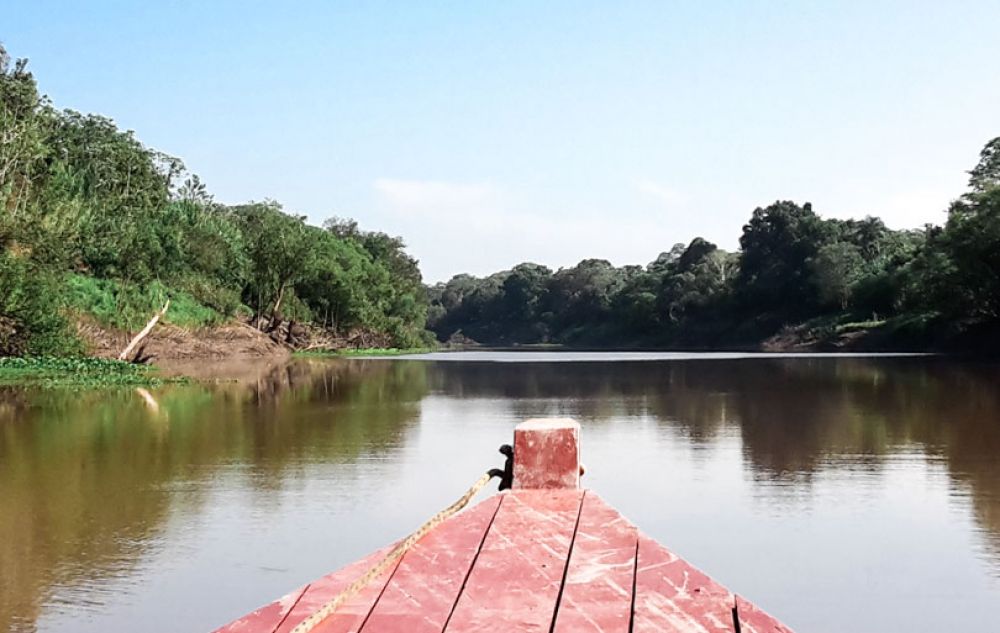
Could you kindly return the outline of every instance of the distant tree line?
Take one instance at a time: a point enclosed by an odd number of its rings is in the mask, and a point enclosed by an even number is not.
[[[321,228],[307,224],[303,217],[286,214],[275,201],[226,206],[215,202],[197,176],[187,174],[180,160],[144,146],[131,131],[122,131],[108,118],[55,108],[41,95],[24,59],[15,61],[0,46],[0,304],[0,354],[66,353],[76,345],[67,316],[79,304],[114,318],[137,302],[150,303],[148,288],[161,289],[156,303],[142,306],[147,311],[168,296],[180,295],[189,300],[174,305],[199,304],[199,315],[258,317],[255,322],[266,328],[290,317],[340,334],[358,329],[379,333],[393,345],[412,346],[425,340],[426,293],[416,261],[405,252],[402,240],[385,234],[360,230],[354,221],[332,218]]]
[[[783,201],[755,210],[742,232],[739,252],[727,252],[701,238],[675,246],[647,265],[615,267],[605,260],[589,259],[557,271],[529,262],[484,278],[462,275],[428,288],[423,285],[418,266],[398,237],[361,230],[353,220],[332,218],[319,228],[267,201],[230,206],[216,203],[203,183],[177,159],[149,148],[105,117],[57,109],[41,94],[24,60],[12,60],[0,46],[0,354],[62,354],[80,349],[72,325],[75,315],[87,315],[119,328],[140,325],[169,297],[173,300],[168,319],[180,324],[211,324],[238,317],[270,330],[291,319],[339,336],[358,331],[377,334],[376,340],[396,346],[418,346],[432,337],[497,345],[544,343],[613,346],[723,346],[752,343],[796,325],[821,338],[875,328],[897,341],[927,342],[929,337],[996,331],[1000,321],[1000,138],[987,143],[970,175],[968,191],[951,204],[945,225],[895,232],[874,216],[861,220],[822,219],[809,205]]]
[[[740,252],[727,252],[700,237],[664,252],[648,265],[616,267],[602,259],[587,259],[573,267],[556,270],[527,262],[483,278],[461,274],[431,288],[428,324],[440,339],[472,340],[493,345],[552,343],[587,345],[713,346],[756,343],[792,324],[804,324],[813,337],[832,339],[855,329],[881,329],[887,342],[926,344],[937,338],[954,338],[968,332],[995,331],[1000,319],[1000,141],[998,137],[987,144],[970,175],[968,191],[950,205],[946,224],[914,230],[892,231],[877,217],[854,220],[823,219],[808,205],[783,200],[755,210],[740,236]]]

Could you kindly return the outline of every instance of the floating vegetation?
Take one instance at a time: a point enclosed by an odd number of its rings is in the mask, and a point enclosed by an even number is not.
[[[168,383],[189,382],[188,378],[180,378],[159,376],[154,368],[115,360],[79,357],[64,358],[48,357],[1,357],[0,362],[0,384],[37,384],[45,386],[84,386],[88,387],[111,386],[156,386]]]

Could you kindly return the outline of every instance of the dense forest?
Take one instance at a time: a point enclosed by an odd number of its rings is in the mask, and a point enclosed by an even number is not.
[[[780,201],[754,211],[740,238],[740,252],[728,252],[701,238],[673,246],[646,266],[616,266],[597,258],[557,271],[531,262],[482,278],[461,274],[442,284],[425,287],[417,264],[398,237],[361,230],[353,220],[333,218],[316,228],[272,201],[227,205],[215,202],[204,184],[176,158],[150,148],[106,117],[57,109],[40,91],[24,60],[14,60],[0,49],[0,356],[84,353],[75,325],[83,319],[121,330],[136,330],[169,298],[167,321],[182,327],[212,326],[239,318],[268,333],[294,321],[335,341],[407,347],[442,341],[503,345],[545,343],[588,346],[715,347],[750,346],[783,334],[799,343],[839,345],[862,333],[876,347],[931,347],[948,341],[977,346],[1000,330],[1000,137],[987,143],[970,174],[968,190],[950,205],[945,225],[897,232],[874,216],[861,220],[822,219],[808,204]]]
[[[1000,323],[1000,137],[987,143],[970,175],[969,189],[950,205],[945,226],[926,226],[917,230],[891,231],[877,216],[858,220],[822,219],[809,205],[783,200],[755,210],[741,233],[739,252],[728,252],[701,238],[675,245],[646,266],[614,266],[606,260],[588,259],[571,268],[555,271],[531,262],[482,278],[462,274],[430,289],[429,327],[443,340],[472,340],[493,345],[544,343],[595,346],[704,347],[754,346],[773,336],[777,345],[900,347],[912,348],[997,346]]]
[[[40,92],[25,60],[14,60],[0,48],[0,355],[68,354],[83,351],[73,324],[82,318],[120,329],[138,329],[169,298],[172,302],[166,320],[181,326],[207,326],[238,317],[269,331],[292,319],[340,336],[359,331],[374,335],[363,340],[408,347],[426,342],[426,293],[417,264],[397,237],[360,230],[354,221],[332,218],[322,228],[308,225],[302,217],[288,214],[273,200],[229,206],[216,203],[196,175],[187,173],[180,160],[147,147],[129,131],[121,130],[108,118],[55,108]]]

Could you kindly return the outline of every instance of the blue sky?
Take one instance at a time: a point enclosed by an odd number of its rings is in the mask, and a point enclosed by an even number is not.
[[[823,217],[881,216],[896,229],[942,221],[948,201],[960,194],[983,143],[1000,134],[999,2],[903,2],[293,2],[16,2],[5,9],[1,39],[13,56],[27,57],[41,85],[57,106],[106,114],[151,146],[182,158],[223,203],[272,198],[317,223],[331,215],[355,217],[365,227],[404,236],[431,282],[462,272],[484,274],[527,261],[567,267],[586,257],[603,257],[617,264],[646,263],[671,245],[700,235],[732,250],[752,209],[780,198],[810,202]]]

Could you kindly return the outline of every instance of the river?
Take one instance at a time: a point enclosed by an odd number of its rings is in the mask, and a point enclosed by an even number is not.
[[[0,630],[86,633],[100,631],[207,631],[404,535],[463,491],[486,468],[502,465],[497,450],[523,418],[564,415],[581,421],[585,483],[655,538],[733,590],[759,604],[798,632],[996,630],[1000,590],[1000,365],[936,357],[790,357],[730,354],[501,353],[479,352],[390,359],[297,359],[283,365],[242,366],[236,379],[167,385],[151,390],[0,387]]]

